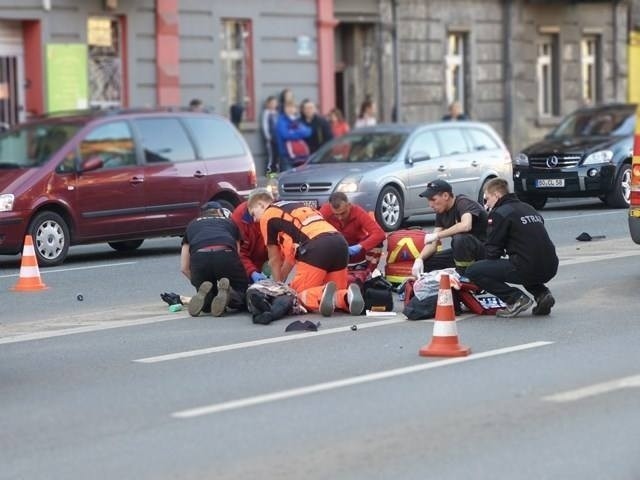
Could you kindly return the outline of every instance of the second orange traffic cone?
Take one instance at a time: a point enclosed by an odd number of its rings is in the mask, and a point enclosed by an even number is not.
[[[449,275],[443,273],[440,278],[440,283],[432,339],[429,345],[423,346],[419,351],[420,356],[431,356],[450,357],[465,356],[470,353],[470,348],[459,343],[457,331],[455,313]]]
[[[41,280],[33,243],[32,237],[28,234],[25,238],[22,255],[21,264],[18,282],[16,284],[11,290],[16,291],[36,291],[43,290],[48,288]]]

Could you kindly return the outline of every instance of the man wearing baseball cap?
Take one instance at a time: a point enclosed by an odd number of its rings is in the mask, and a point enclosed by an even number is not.
[[[487,214],[483,206],[464,195],[454,195],[451,185],[443,179],[436,179],[429,182],[426,188],[419,196],[427,199],[430,207],[436,214],[434,232],[425,234],[425,245],[419,256],[414,262],[412,270],[413,276],[418,277],[425,271],[429,271],[455,267],[458,272],[463,276],[467,267],[475,261],[486,257],[483,243],[486,238],[487,220]],[[444,238],[451,238],[451,247],[437,252],[438,242]]]

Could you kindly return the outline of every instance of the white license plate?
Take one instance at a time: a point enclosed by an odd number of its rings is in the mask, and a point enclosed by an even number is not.
[[[318,201],[316,200],[292,200],[290,201],[302,203],[306,206],[316,209],[318,208]]]
[[[564,179],[537,179],[535,184],[537,188],[560,187],[564,187],[565,183]]]

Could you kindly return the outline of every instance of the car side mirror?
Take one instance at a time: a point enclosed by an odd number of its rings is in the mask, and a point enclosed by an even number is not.
[[[428,160],[432,157],[426,152],[421,151],[417,151],[409,155],[408,160],[408,164],[412,164],[416,162]]]
[[[93,156],[84,161],[81,165],[81,171],[84,172],[91,171],[99,169],[103,167],[103,160],[98,156]]]

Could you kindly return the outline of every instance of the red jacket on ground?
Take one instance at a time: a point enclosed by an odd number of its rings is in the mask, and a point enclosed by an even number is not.
[[[350,246],[359,244],[364,248],[358,256],[350,258],[350,262],[362,261],[365,257],[365,252],[369,251],[378,246],[385,240],[386,234],[377,222],[373,219],[371,215],[360,206],[355,204],[351,204],[349,216],[343,224],[333,213],[331,209],[330,203],[326,202],[320,209],[322,216],[344,236]]]
[[[247,210],[247,202],[243,202],[234,209],[231,218],[240,231],[241,236],[239,253],[241,260],[249,278],[253,272],[262,272],[263,264],[267,261],[268,257],[266,247],[260,231],[260,224],[254,220]]]

